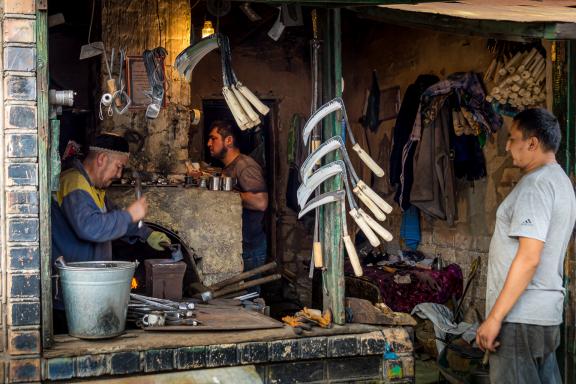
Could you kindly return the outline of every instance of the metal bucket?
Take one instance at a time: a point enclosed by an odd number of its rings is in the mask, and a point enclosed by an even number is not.
[[[71,336],[86,339],[99,339],[116,337],[124,332],[131,286],[131,282],[137,263],[118,261],[111,261],[107,262],[76,262],[58,266],[69,332]]]

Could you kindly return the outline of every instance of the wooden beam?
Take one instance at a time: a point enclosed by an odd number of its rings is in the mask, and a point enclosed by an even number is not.
[[[574,299],[576,292],[576,255],[574,251],[576,238],[573,235],[566,254],[564,264],[564,287],[567,293],[565,302],[564,321],[561,327],[561,343],[558,349],[558,362],[565,382],[570,382],[570,378],[574,377],[576,359],[574,342],[576,331],[574,324],[575,318],[576,303]],[[569,176],[574,180],[576,166],[575,162],[576,156],[576,133],[575,116],[576,112],[574,104],[575,102],[574,86],[576,86],[575,72],[576,72],[576,41],[566,41],[566,63],[565,67],[566,75],[566,125],[563,131],[562,146],[565,161],[564,168]],[[555,91],[553,100],[557,100]]]
[[[474,35],[500,39],[517,40],[548,39],[552,40],[561,39],[571,39],[576,38],[576,23],[533,22],[527,23],[523,22],[470,19],[439,14],[391,9],[376,7],[349,7],[349,9],[357,12],[359,16],[370,19],[397,25],[423,28],[463,35]]]
[[[304,6],[330,7],[337,8],[342,7],[371,6],[380,5],[403,4],[413,4],[427,2],[433,2],[438,0],[424,0],[420,1],[410,0],[361,0],[357,1],[345,0],[251,0],[250,3],[262,3],[274,5],[283,4],[296,4]],[[245,2],[245,0],[232,0],[239,2]]]
[[[52,281],[51,276],[52,272],[51,259],[51,231],[50,208],[51,199],[49,171],[50,147],[48,92],[48,38],[47,11],[40,0],[37,3],[36,35],[37,39],[37,109],[38,143],[39,189],[40,254],[42,324],[42,349],[50,348],[53,343],[52,312],[52,291],[51,287]]]
[[[341,221],[347,218],[341,216],[341,204],[330,204],[322,206],[321,236],[325,269],[322,276],[323,282],[323,307],[332,311],[334,323],[341,325],[345,323],[344,302],[344,254],[342,244],[342,234]],[[323,61],[324,67],[323,90],[324,102],[342,94],[341,81],[342,77],[340,10],[336,9],[325,10],[323,41],[324,40]],[[325,140],[335,135],[340,135],[342,129],[339,119],[335,119],[335,114],[331,114],[324,120],[323,139]],[[332,180],[325,183],[324,190],[336,190],[342,188],[342,180],[333,177]],[[340,158],[339,152],[325,157],[325,162],[329,162]]]

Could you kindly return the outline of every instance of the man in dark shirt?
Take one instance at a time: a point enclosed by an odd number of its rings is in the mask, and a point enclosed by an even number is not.
[[[268,196],[266,184],[263,174],[263,170],[257,162],[249,156],[240,153],[232,124],[225,121],[216,121],[212,123],[207,144],[212,157],[219,159],[224,165],[223,175],[232,177],[236,179],[236,188],[240,193],[243,207],[242,218],[244,271],[253,269],[264,264],[266,260],[267,252],[266,236],[263,229],[263,217],[268,205]]]

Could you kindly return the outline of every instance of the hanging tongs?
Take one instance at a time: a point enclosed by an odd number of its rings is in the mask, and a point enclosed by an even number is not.
[[[125,85],[123,79],[123,74],[124,64],[126,56],[126,48],[122,49],[119,49],[120,58],[119,59],[119,66],[118,83],[119,89],[113,94],[114,104],[113,102],[114,110],[119,114],[124,114],[128,109],[131,104],[131,99],[125,91]]]

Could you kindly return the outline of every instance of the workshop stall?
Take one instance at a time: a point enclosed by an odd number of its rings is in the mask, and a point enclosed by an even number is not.
[[[6,241],[2,241],[3,349],[0,377],[17,382],[72,380],[119,376],[123,383],[144,376],[187,381],[216,377],[222,382],[317,382],[379,380],[386,382],[414,382],[416,348],[436,357],[442,349],[432,328],[421,320],[422,304],[447,304],[457,320],[473,323],[484,317],[487,254],[496,208],[521,176],[506,157],[505,148],[511,117],[524,108],[543,105],[559,116],[565,140],[560,159],[571,177],[574,171],[573,82],[573,8],[554,1],[539,2],[537,8],[529,1],[443,3],[314,1],[87,1],[73,3],[54,0],[4,2],[3,36],[4,160],[8,171],[2,177],[2,216]],[[146,224],[171,239],[163,251],[151,250],[146,244],[114,242],[114,260],[134,267],[126,287],[126,325],[107,338],[55,332],[52,316],[53,289],[67,266],[55,266],[51,251],[51,202],[61,174],[74,158],[82,158],[93,139],[103,132],[123,137],[130,145],[130,158],[121,177],[107,189],[107,197],[123,208],[143,194],[149,202]],[[265,266],[247,271],[242,264],[242,198],[207,147],[211,123],[227,119],[239,126],[240,150],[263,168],[269,202],[263,219],[268,247]],[[441,138],[419,137],[416,125],[437,124],[438,115],[446,122]],[[421,143],[442,139],[444,144],[423,152]],[[475,354],[472,363],[460,369],[461,376],[468,374],[479,360]],[[572,326],[566,328],[565,345],[572,345]],[[565,268],[571,277],[573,255],[570,251]],[[565,368],[572,360],[570,347],[565,350]],[[103,297],[105,288],[90,293]]]

